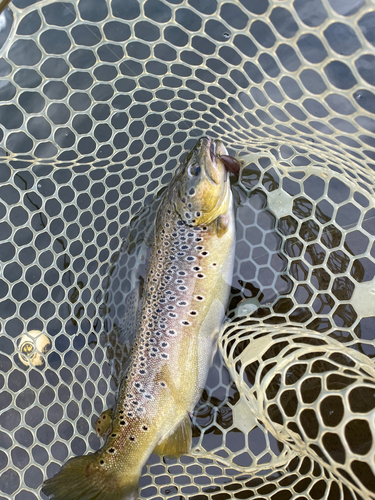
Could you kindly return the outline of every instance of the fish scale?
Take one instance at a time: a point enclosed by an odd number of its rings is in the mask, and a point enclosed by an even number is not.
[[[137,323],[137,332],[131,352],[127,371],[121,385],[115,410],[102,415],[102,427],[108,435],[105,445],[97,453],[69,460],[55,477],[45,482],[43,491],[57,500],[133,500],[137,497],[139,480],[143,467],[151,453],[176,456],[190,451],[192,434],[189,416],[201,395],[216,348],[217,338],[224,316],[232,279],[235,241],[234,209],[228,170],[219,155],[226,155],[226,150],[220,142],[202,138],[182,163],[162,199],[157,213],[143,293],[142,304]]]
[[[207,228],[188,228],[182,227],[178,224],[180,220],[177,214],[172,214],[172,209],[167,209],[168,218],[160,232],[156,231],[157,239],[154,246],[156,250],[151,257],[149,266],[150,270],[146,279],[145,304],[142,308],[139,333],[134,343],[130,373],[126,375],[125,379],[130,392],[140,392],[136,384],[142,384],[142,389],[147,392],[141,392],[141,397],[147,403],[146,395],[152,394],[158,388],[153,382],[152,372],[160,370],[159,360],[169,359],[173,354],[173,350],[178,343],[178,336],[182,335],[191,337],[196,330],[195,325],[199,320],[199,316],[204,313],[205,306],[204,301],[206,291],[204,284],[199,282],[205,279],[211,265],[212,272],[216,274],[210,254],[206,249],[206,241],[210,236]],[[195,294],[187,299],[188,290],[195,289]],[[124,408],[128,408],[130,398],[124,398]]]

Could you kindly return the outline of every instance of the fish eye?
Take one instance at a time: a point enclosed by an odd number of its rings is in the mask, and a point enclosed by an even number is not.
[[[190,175],[194,176],[198,176],[201,171],[201,168],[199,164],[194,164],[189,167],[189,171]]]

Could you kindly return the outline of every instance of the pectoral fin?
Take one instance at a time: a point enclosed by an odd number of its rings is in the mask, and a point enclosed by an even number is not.
[[[188,415],[187,415],[171,434],[161,441],[155,448],[154,453],[163,456],[171,456],[177,458],[180,456],[189,452],[191,448],[192,438],[192,431],[191,426],[190,419]]]
[[[229,220],[229,218],[227,214],[223,214],[219,216],[216,221],[216,233],[219,238],[225,234],[228,228]]]

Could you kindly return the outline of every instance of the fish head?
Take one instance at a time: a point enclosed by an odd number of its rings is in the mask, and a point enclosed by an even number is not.
[[[171,187],[171,197],[176,210],[184,223],[190,226],[196,226],[209,223],[227,212],[231,199],[231,194],[229,178],[229,172],[220,156],[228,154],[226,148],[220,140],[213,140],[207,137],[202,137],[185,157],[178,169]]]

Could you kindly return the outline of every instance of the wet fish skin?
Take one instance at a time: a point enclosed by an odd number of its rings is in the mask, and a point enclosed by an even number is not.
[[[0,14],[2,13],[5,8],[6,8],[9,3],[11,3],[11,0],[0,0]]]
[[[228,172],[217,154],[228,154],[221,142],[202,138],[188,155],[177,171],[161,202],[157,215],[154,237],[146,279],[137,335],[133,346],[128,370],[122,383],[109,434],[105,444],[97,453],[69,460],[58,474],[44,483],[43,492],[57,500],[134,500],[138,493],[138,484],[142,468],[152,452],[176,456],[189,452],[191,444],[191,430],[189,416],[201,395],[216,348],[217,336],[223,320],[233,271],[235,236],[234,212]]]

